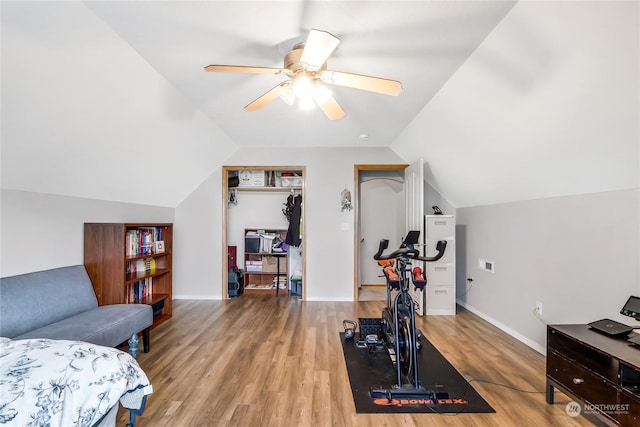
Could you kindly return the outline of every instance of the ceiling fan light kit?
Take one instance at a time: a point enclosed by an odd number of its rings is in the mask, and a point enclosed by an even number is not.
[[[336,85],[364,90],[392,96],[398,95],[402,90],[402,86],[400,82],[388,79],[350,73],[327,70],[327,59],[337,47],[340,40],[328,32],[317,30],[310,30],[306,42],[297,44],[284,56],[284,68],[223,65],[210,65],[204,68],[209,72],[233,72],[263,74],[281,74],[286,76],[290,79],[282,82],[244,107],[248,111],[253,111],[263,107],[278,97],[291,107],[295,104],[302,110],[314,109],[317,105],[330,120],[337,120],[347,115],[325,84]]]

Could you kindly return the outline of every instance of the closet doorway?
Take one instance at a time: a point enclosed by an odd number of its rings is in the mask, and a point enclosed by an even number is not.
[[[386,300],[386,285],[384,278],[380,277],[381,269],[373,259],[379,245],[379,241],[384,238],[390,240],[389,247],[396,247],[400,244],[405,233],[405,218],[406,206],[404,184],[404,171],[408,165],[404,164],[396,165],[354,165],[355,193],[355,216],[354,237],[355,259],[354,272],[354,301],[375,300]]]
[[[268,293],[278,297],[290,295],[305,299],[305,250],[304,213],[305,187],[305,166],[223,166],[222,173],[222,298],[227,299],[233,296],[247,296],[253,293]],[[250,255],[246,254],[255,250],[245,247],[245,233],[264,230],[266,235],[276,234],[275,242],[296,236],[300,238],[298,246],[286,245],[286,257],[274,249],[272,253],[264,253],[263,246],[257,252]],[[244,289],[240,295],[229,295],[229,246],[235,246],[235,264],[245,272]],[[277,269],[267,274],[266,262],[276,261]],[[247,289],[248,280],[260,282],[259,289]],[[288,205],[295,200],[297,205],[293,217]],[[273,279],[275,287],[269,291],[264,285]],[[245,256],[250,263],[253,275],[248,274]],[[258,266],[265,262],[264,272]],[[275,271],[279,272],[281,276],[275,275]]]

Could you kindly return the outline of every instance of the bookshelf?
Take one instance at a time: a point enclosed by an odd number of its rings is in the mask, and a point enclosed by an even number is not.
[[[254,229],[244,229],[245,240],[244,257],[244,291],[246,294],[255,293],[266,293],[279,294],[281,290],[285,296],[288,292],[287,273],[287,267],[288,261],[286,252],[280,252],[270,249],[273,242],[279,240],[284,241],[286,234],[286,230],[272,229]],[[264,243],[265,238],[261,236],[266,235],[274,235],[274,239],[269,239]]]
[[[152,328],[172,317],[172,253],[173,225],[169,223],[84,223],[84,264],[93,285],[99,305],[131,303],[139,303],[151,305],[154,310],[154,320]]]

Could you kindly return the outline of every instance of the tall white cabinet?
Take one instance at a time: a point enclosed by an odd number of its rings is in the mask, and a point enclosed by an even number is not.
[[[439,261],[426,263],[426,274],[427,282],[425,311],[426,315],[456,315],[456,278],[455,257],[456,253],[455,242],[455,217],[451,215],[425,215],[424,226],[424,240],[426,251],[426,256],[433,256],[437,255],[436,245],[439,240],[446,240],[447,244],[444,256]]]

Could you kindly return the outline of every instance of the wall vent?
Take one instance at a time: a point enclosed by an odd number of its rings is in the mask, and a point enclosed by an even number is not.
[[[479,268],[482,270],[488,271],[489,272],[494,273],[494,270],[495,266],[493,261],[483,260],[485,259],[479,259]]]

